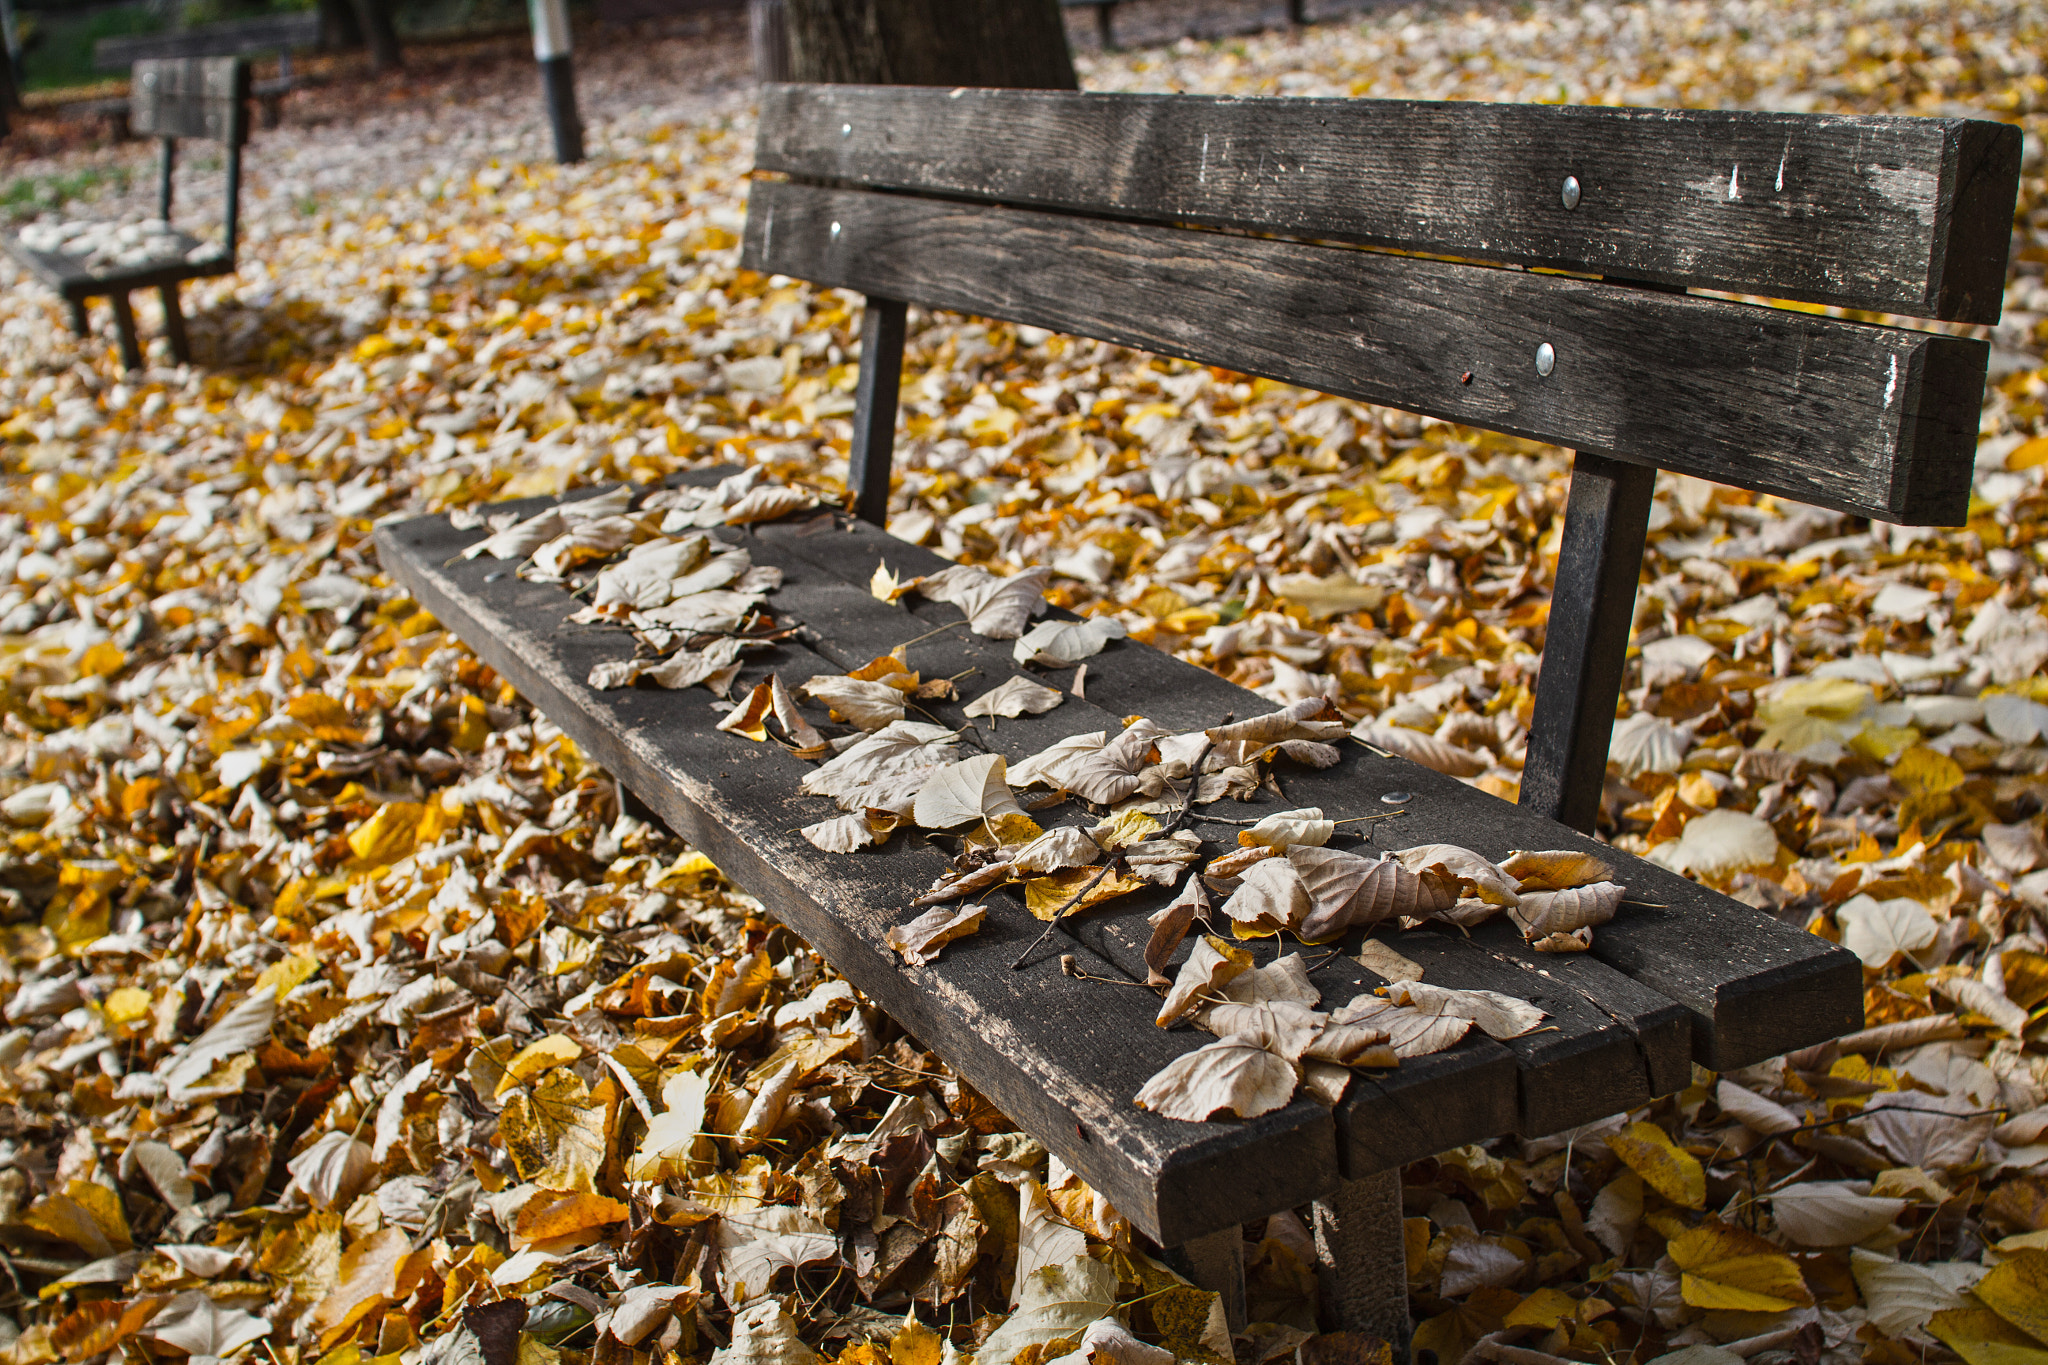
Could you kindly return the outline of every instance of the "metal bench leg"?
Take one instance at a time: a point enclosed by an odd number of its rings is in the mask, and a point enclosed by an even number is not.
[[[1657,469],[1579,451],[1575,461],[1553,593],[1554,606],[1548,627],[1519,798],[1520,806],[1589,834],[1594,830],[1604,784],[1607,757],[1632,620]]]
[[[1105,51],[1113,50],[1115,46],[1113,34],[1112,13],[1116,0],[1103,0],[1095,6],[1100,47]]]
[[[164,312],[165,332],[173,359],[180,364],[190,363],[189,341],[184,317],[181,310],[179,295],[179,286],[175,283],[160,285],[159,290]]]
[[[1166,1259],[1173,1268],[1200,1288],[1218,1294],[1222,1301],[1229,1329],[1234,1334],[1243,1333],[1247,1324],[1247,1312],[1243,1231],[1239,1226],[1232,1226],[1170,1249]]]
[[[90,336],[90,322],[84,300],[66,299],[65,302],[71,328],[76,336],[83,338]]]
[[[143,363],[132,306],[127,293],[118,291],[109,296],[115,318],[122,362],[125,369],[134,370],[142,368]]]
[[[1399,1171],[1395,1170],[1344,1183],[1337,1191],[1311,1205],[1325,1329],[1371,1335],[1391,1344],[1396,1360],[1407,1357],[1410,1331]]]
[[[871,296],[867,298],[849,465],[848,483],[856,516],[877,526],[886,526],[907,308],[904,302]]]

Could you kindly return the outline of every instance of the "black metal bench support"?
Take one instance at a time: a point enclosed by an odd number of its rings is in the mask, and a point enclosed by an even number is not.
[[[1575,458],[1535,706],[1518,804],[1586,833],[1593,832],[1604,784],[1607,755],[1624,667],[1657,470],[1580,451]]]
[[[116,291],[109,296],[115,319],[120,353],[124,369],[133,371],[141,368],[143,363],[135,319],[129,296],[125,291]]]
[[[179,286],[175,281],[158,286],[164,315],[164,331],[173,360],[179,364],[190,363],[189,339],[179,300]]]
[[[906,333],[907,303],[872,296],[867,299],[847,481],[855,515],[879,527],[886,523],[903,351]]]

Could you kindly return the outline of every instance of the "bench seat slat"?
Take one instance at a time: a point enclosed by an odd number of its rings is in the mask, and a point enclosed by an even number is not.
[[[1067,981],[1053,952],[1023,972],[1008,967],[1038,926],[998,904],[981,933],[952,945],[933,968],[905,970],[883,941],[888,928],[911,917],[910,903],[944,860],[910,837],[857,858],[821,855],[795,829],[830,813],[826,803],[794,794],[807,765],[777,750],[718,733],[707,693],[635,689],[595,692],[584,681],[593,663],[630,656],[630,638],[616,629],[565,623],[575,604],[560,587],[507,578],[486,585],[494,561],[446,562],[481,533],[455,530],[438,516],[384,528],[377,533],[383,562],[420,602],[602,764],[838,967],[851,981],[1044,1141],[1148,1235],[1170,1245],[1318,1197],[1339,1179],[1333,1123],[1327,1110],[1305,1098],[1249,1123],[1187,1124],[1139,1111],[1130,1099],[1146,1078],[1208,1037],[1155,1028],[1156,1000],[1146,992]],[[750,679],[773,667],[794,680],[838,668],[797,645],[784,645],[748,668]],[[1115,966],[1070,943],[1090,973],[1114,976]]]
[[[764,89],[756,165],[793,176],[1062,209],[1093,215],[1226,226],[1971,322],[1997,321],[2022,138],[2017,127],[1971,120],[1338,99],[1263,99],[778,84]],[[1561,188],[1568,175],[1581,185],[1576,208],[1566,209]]]
[[[1589,968],[1623,996],[1611,1009],[1557,980],[1538,977],[1461,935],[1429,932],[1411,936],[1432,964],[1429,980],[1461,988],[1494,990],[1533,999],[1553,1016],[1546,1032],[1502,1045],[1475,1038],[1469,1065],[1491,1064],[1487,1052],[1504,1046],[1513,1059],[1511,1127],[1535,1136],[1603,1117],[1653,1098],[1642,1041],[1617,1015],[1643,1013],[1645,997],[1658,1021],[1647,1029],[1663,1076],[1688,1077],[1684,1010],[1596,963]],[[776,598],[781,607],[826,636],[816,647],[845,669],[858,668],[891,647],[957,617],[952,608],[937,603],[918,613],[880,602],[855,584],[820,570],[817,580],[787,582]],[[958,677],[971,697],[1015,674],[1008,642],[988,640],[957,629],[940,631],[916,645],[912,661],[926,675]],[[1121,898],[1113,908],[1079,919],[1074,936],[1135,981],[1145,977],[1144,951],[1150,931],[1144,917],[1171,898],[1164,889]],[[1123,715],[1072,697],[1045,715],[1001,720],[986,737],[990,747],[1017,761],[1073,734],[1119,731]],[[1163,693],[1200,670],[1138,645],[1121,643],[1098,661],[1097,674],[1146,667]],[[1312,978],[1331,1009],[1386,983],[1340,955],[1317,966]],[[1218,723],[1227,711],[1243,717],[1272,709],[1272,703],[1232,688],[1228,707],[1218,707],[1199,723]],[[1334,819],[1374,812],[1355,789],[1344,806],[1325,809]],[[788,539],[804,538],[802,529],[761,527],[761,538],[779,551]],[[1476,1139],[1472,1132],[1438,1129],[1434,1150]],[[1235,832],[1211,826],[1197,831],[1228,846]],[[1409,843],[1397,823],[1381,847]],[[1144,703],[1132,711],[1150,715],[1158,706]],[[1262,944],[1253,951],[1262,960],[1273,950]],[[830,518],[817,518],[811,527],[830,527]]]
[[[1204,231],[1101,221],[1027,210],[777,182],[756,184],[746,226],[746,265],[874,295],[1024,323],[1276,378],[1320,390],[1904,524],[1959,524],[1965,516],[1988,347],[1986,342],[1540,274]],[[1540,375],[1535,358],[1540,344],[1554,348],[1554,372]]]
[[[79,301],[119,291],[149,288],[164,284],[228,273],[235,263],[224,255],[205,256],[196,262],[175,257],[154,259],[132,265],[108,267],[96,270],[85,265],[81,258],[27,247],[11,234],[0,238],[0,248],[65,299]],[[193,247],[200,245],[199,239],[180,234],[181,242]]]
[[[1666,1038],[1649,1055],[1653,1075],[1685,1082],[1653,998],[1675,1001],[1689,1012],[1692,1058],[1714,1070],[1731,1070],[1852,1031],[1862,1025],[1862,968],[1853,955],[1662,867],[1640,860],[1405,759],[1380,758],[1347,745],[1361,755],[1329,771],[1291,770],[1282,780],[1291,803],[1357,814],[1380,809],[1381,792],[1411,791],[1399,845],[1449,841],[1498,859],[1515,849],[1582,849],[1615,863],[1638,902],[1596,933],[1591,957],[1655,994],[1625,1002],[1622,1013],[1653,1038]],[[1086,689],[1092,704],[1113,716],[1141,713],[1172,729],[1208,726],[1222,713],[1261,714],[1275,705],[1213,674],[1125,641],[1110,646],[1116,657],[1091,670]],[[762,527],[760,535],[859,587],[881,559],[904,575],[934,572],[948,562],[862,522],[831,531],[822,517],[809,525],[785,523]],[[928,629],[958,617],[953,608],[911,597],[903,603]]]

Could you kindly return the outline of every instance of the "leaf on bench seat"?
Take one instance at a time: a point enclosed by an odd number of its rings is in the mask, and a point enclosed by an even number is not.
[[[1201,1005],[1201,998],[1253,967],[1251,952],[1206,934],[1195,946],[1186,962],[1181,967],[1155,1021],[1159,1027],[1168,1028]]]
[[[916,797],[913,815],[923,829],[952,829],[971,821],[992,822],[1005,815],[1023,815],[1007,781],[1007,761],[1002,754],[982,754],[942,768],[930,775]]]
[[[1182,1121],[1202,1122],[1221,1112],[1249,1119],[1283,1107],[1292,1100],[1299,1078],[1297,1066],[1274,1049],[1281,1041],[1261,1030],[1230,1035],[1177,1059],[1147,1081],[1134,1098],[1139,1107]]]
[[[1013,639],[1021,636],[1030,620],[1048,610],[1044,592],[1052,571],[1046,567],[1034,567],[1007,578],[1000,578],[979,567],[960,565],[916,581],[916,589],[929,599],[958,605],[966,615],[970,629],[986,638]]]
[[[1503,1041],[1520,1037],[1536,1029],[1548,1014],[1533,1003],[1497,992],[1482,990],[1458,990],[1412,981],[1392,983],[1386,990],[1387,997],[1398,1004],[1411,1006],[1426,1012],[1470,1019],[1491,1037]]]
[[[1018,640],[1013,650],[1013,657],[1018,664],[1035,664],[1051,668],[1065,667],[1099,654],[1109,641],[1126,637],[1128,633],[1122,622],[1113,617],[1095,617],[1082,622],[1048,621],[1039,624]]]
[[[844,720],[865,731],[877,731],[905,717],[904,693],[884,683],[863,681],[844,675],[819,675],[811,678],[797,690],[802,697],[825,704],[835,718]]]
[[[1237,836],[1238,843],[1245,847],[1265,846],[1282,849],[1294,846],[1324,847],[1335,832],[1335,822],[1324,818],[1320,807],[1311,807],[1275,813],[1240,831]]]
[[[1043,714],[1060,705],[1065,699],[1065,694],[1019,674],[969,702],[964,708],[964,714],[971,718],[1015,718],[1025,714]]]

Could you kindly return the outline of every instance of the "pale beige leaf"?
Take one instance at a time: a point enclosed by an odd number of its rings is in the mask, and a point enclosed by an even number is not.
[[[1220,908],[1233,923],[1233,932],[1242,937],[1264,936],[1301,926],[1315,907],[1301,875],[1287,858],[1274,857],[1256,863],[1244,872],[1237,887]]]
[[[661,1086],[662,1112],[654,1117],[637,1151],[626,1164],[627,1177],[634,1180],[658,1180],[689,1177],[692,1160],[702,1140],[709,1094],[709,1077],[696,1071],[683,1070],[669,1075]]]
[[[1613,881],[1550,891],[1523,891],[1518,905],[1509,909],[1508,914],[1529,941],[1609,923],[1614,918],[1626,894],[1625,888]]]
[[[1138,1106],[1163,1116],[1191,1122],[1203,1122],[1222,1112],[1249,1119],[1285,1106],[1292,1098],[1298,1082],[1297,1067],[1271,1048],[1272,1039],[1262,1031],[1228,1036],[1179,1058],[1148,1080],[1134,1099]]]
[[[1124,638],[1129,633],[1121,621],[1112,616],[1097,616],[1079,622],[1056,620],[1042,622],[1018,639],[1013,649],[1013,660],[1020,665],[1033,664],[1049,668],[1062,668],[1099,654],[1109,641]]]
[[[1795,1130],[1802,1126],[1803,1120],[1792,1111],[1724,1077],[1718,1081],[1714,1097],[1723,1112],[1755,1132],[1770,1136]]]
[[[886,940],[910,965],[922,965],[936,959],[944,945],[977,932],[986,919],[987,905],[976,904],[932,909],[905,924],[891,927]]]
[[[1903,896],[1879,901],[1866,894],[1858,894],[1838,907],[1835,914],[1842,931],[1842,943],[1869,967],[1882,969],[1901,957],[1927,949],[1938,937],[1939,925],[1921,904]]]
[[[1163,971],[1197,917],[1206,918],[1210,909],[1208,897],[1199,877],[1190,877],[1177,898],[1148,918],[1152,931],[1145,950],[1145,960],[1148,971],[1147,984],[1155,988],[1169,986],[1171,981]]]
[[[1359,995],[1347,1006],[1332,1012],[1332,1025],[1347,1027],[1364,1027],[1385,1033],[1396,1057],[1404,1059],[1427,1055],[1447,1049],[1461,1040],[1473,1025],[1473,1021],[1464,1017],[1431,1012],[1400,1005],[1378,995]]]
[[[1368,937],[1364,942],[1356,959],[1365,968],[1388,981],[1414,981],[1423,979],[1424,970],[1420,965],[1400,953],[1383,940]]]
[[[991,821],[1010,814],[1023,814],[1007,782],[1007,761],[1002,754],[984,753],[942,768],[929,776],[917,794],[912,817],[925,829],[950,829],[972,821]]]
[[[880,842],[864,814],[855,812],[806,826],[799,831],[803,838],[822,851],[831,853],[848,854]]]
[[[1100,859],[1103,851],[1084,829],[1072,826],[1060,826],[1045,831],[1016,850],[1008,859],[1018,871],[1042,875],[1071,868],[1092,865]]]
[[[865,731],[873,732],[904,719],[905,705],[903,693],[881,682],[862,681],[843,675],[819,675],[811,678],[798,689],[799,696],[825,704],[833,715]]]
[[[1043,594],[1052,570],[1043,566],[1029,568],[1009,578],[1000,578],[979,567],[958,565],[917,581],[917,590],[926,597],[959,606],[967,618],[970,629],[986,638],[1014,639],[1022,635],[1028,622],[1048,608]]]
[[[1197,943],[1180,969],[1155,1021],[1160,1028],[1170,1027],[1202,1004],[1202,996],[1211,994],[1224,984],[1253,966],[1250,951],[1207,934]]]
[[[962,710],[966,716],[976,718],[1002,717],[1014,718],[1027,714],[1042,714],[1060,705],[1065,699],[1066,694],[1020,675],[1015,676],[971,701]]]
[[[1522,1036],[1537,1029],[1547,1014],[1533,1003],[1500,993],[1486,990],[1458,990],[1413,981],[1391,983],[1386,995],[1396,1003],[1410,1006],[1426,1012],[1470,1019],[1491,1037],[1503,1041]]]
[[[974,1354],[975,1365],[1011,1365],[1021,1350],[1081,1334],[1090,1324],[1113,1313],[1118,1290],[1117,1273],[1108,1266],[1084,1254],[1061,1264],[1044,1266],[1030,1273],[1017,1293],[1018,1308],[984,1340]],[[713,1365],[728,1365],[714,1358]],[[733,1361],[730,1365],[751,1365]]]
[[[1321,808],[1312,807],[1275,813],[1240,831],[1237,836],[1239,844],[1246,847],[1264,846],[1284,849],[1296,845],[1318,847],[1326,845],[1336,829],[1334,822],[1323,818]]]
[[[1396,851],[1391,855],[1410,870],[1418,872],[1435,867],[1456,880],[1460,897],[1476,897],[1489,905],[1512,908],[1518,903],[1519,897],[1515,882],[1494,863],[1471,850],[1457,845],[1438,843],[1418,846]]]
[[[1402,726],[1382,724],[1367,718],[1351,728],[1351,735],[1371,746],[1453,777],[1472,777],[1483,773],[1490,765],[1488,760],[1470,751],[1431,736]]]
[[[1326,741],[1339,738],[1345,733],[1345,725],[1333,702],[1326,697],[1316,696],[1293,703],[1279,711],[1211,728],[1204,732],[1208,740],[1219,746],[1237,742],[1247,742],[1259,746],[1294,740]]]
[[[1843,1247],[1868,1240],[1892,1225],[1908,1204],[1905,1199],[1872,1197],[1864,1184],[1835,1181],[1800,1181],[1774,1191],[1770,1197],[1772,1214],[1780,1233],[1798,1245],[1809,1247]]]

